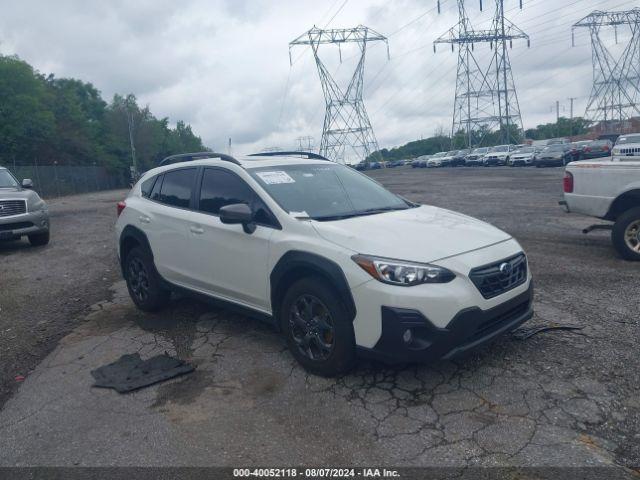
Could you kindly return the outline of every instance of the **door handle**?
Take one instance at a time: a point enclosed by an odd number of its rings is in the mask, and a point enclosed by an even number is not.
[[[151,222],[151,221],[150,217],[142,215],[138,217],[141,223],[147,223],[147,224]]]
[[[192,226],[191,225],[190,230],[191,232],[195,234],[202,234],[204,233],[204,229],[202,227]]]

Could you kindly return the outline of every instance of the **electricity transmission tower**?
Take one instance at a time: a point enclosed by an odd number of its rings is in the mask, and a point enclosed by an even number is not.
[[[345,29],[320,29],[314,27],[288,44],[291,62],[291,48],[298,45],[311,46],[322,86],[326,107],[320,150],[321,154],[334,161],[342,163],[350,163],[363,160],[379,149],[363,100],[363,87],[364,69],[367,46],[368,42],[382,41],[388,45],[386,37],[365,26],[361,25],[355,28]],[[319,55],[319,46],[329,44],[337,44],[342,62],[341,44],[356,43],[360,51],[359,60],[346,90],[341,89],[331,75]]]
[[[485,30],[474,30],[465,9],[464,0],[457,0],[459,22],[434,42],[434,53],[438,44],[450,44],[453,52],[458,45],[458,60],[452,131],[452,139],[459,132],[465,132],[465,143],[468,148],[481,145],[486,135],[497,128],[501,134],[502,143],[516,143],[522,129],[522,120],[507,48],[507,43],[511,49],[513,40],[518,39],[526,39],[529,47],[529,36],[504,17],[504,0],[495,0],[496,5],[491,27]],[[479,61],[475,53],[475,45],[480,43],[489,43],[493,53],[489,63]],[[441,4],[438,0],[438,11]]]
[[[295,139],[298,143],[298,151],[300,151],[313,152],[315,148],[314,145],[314,138],[311,136],[302,136]]]
[[[614,129],[616,123],[620,133],[623,127],[623,121],[635,116],[640,116],[639,100],[640,86],[640,8],[635,8],[627,11],[613,12],[594,11],[573,25],[572,30],[572,38],[576,28],[588,28],[590,33],[592,50],[593,74],[593,85],[586,111],[585,118],[594,122],[603,122],[605,127]],[[617,60],[605,46],[600,36],[601,28],[606,27],[613,27],[617,44],[619,26],[628,26],[631,31],[631,37]]]

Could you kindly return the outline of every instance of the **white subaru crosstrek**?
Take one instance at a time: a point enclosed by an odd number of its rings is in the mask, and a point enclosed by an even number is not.
[[[147,172],[118,206],[117,239],[122,271],[134,303],[143,310],[156,310],[166,305],[173,290],[200,294],[268,320],[283,332],[293,356],[311,373],[334,376],[351,368],[358,354],[391,362],[421,362],[460,355],[520,325],[532,316],[533,287],[526,257],[517,241],[503,231],[465,215],[427,205],[419,205],[393,194],[364,174],[314,154],[276,153],[247,156],[241,159],[214,153],[177,155],[164,160],[159,167]]]

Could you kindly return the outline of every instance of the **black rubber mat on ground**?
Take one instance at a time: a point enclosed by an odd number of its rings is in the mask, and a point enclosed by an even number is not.
[[[112,388],[120,393],[124,393],[138,389],[181,375],[192,372],[196,367],[183,361],[164,354],[153,357],[147,360],[141,360],[139,353],[124,355],[115,362],[91,371],[91,374],[95,380],[94,387]]]

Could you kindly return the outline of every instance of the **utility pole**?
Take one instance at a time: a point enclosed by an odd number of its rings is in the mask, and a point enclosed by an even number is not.
[[[466,130],[467,148],[482,145],[486,133],[499,128],[503,144],[515,141],[512,130],[515,125],[521,133],[523,128],[519,105],[507,49],[507,40],[511,48],[514,39],[525,39],[530,45],[529,36],[505,18],[504,0],[495,0],[495,11],[491,27],[486,30],[474,30],[465,9],[464,0],[457,0],[459,19],[458,23],[434,42],[434,53],[438,44],[451,44],[452,52],[458,44],[459,53],[453,118],[452,137],[459,131]],[[488,43],[493,52],[489,65],[481,65],[474,54],[475,44]],[[440,11],[440,0],[438,0],[438,11]],[[480,11],[484,6],[480,0]]]
[[[379,148],[363,101],[363,85],[366,48],[370,42],[381,41],[387,43],[387,57],[389,55],[387,38],[365,26],[361,25],[355,28],[341,29],[321,29],[314,27],[289,43],[289,53],[291,62],[291,49],[295,46],[310,46],[313,52],[325,99],[325,117],[319,154],[339,163],[354,163],[364,160]],[[341,44],[355,43],[360,51],[359,60],[346,90],[341,89],[331,75],[319,55],[319,46],[328,44],[337,45],[341,56]]]
[[[137,165],[135,145],[134,138],[134,120],[130,102],[127,102],[127,112],[128,128],[132,161],[131,171],[131,175],[132,183],[135,183],[138,177],[138,170]]]
[[[640,75],[640,66],[637,59],[640,46],[640,7],[625,11],[613,12],[594,11],[574,24],[572,28],[572,38],[575,38],[575,28],[588,28],[591,40],[593,71],[593,86],[585,114],[585,118],[593,122],[602,122],[604,128],[612,134],[617,122],[618,130],[621,134],[624,121],[640,115],[640,90],[638,86],[638,79]],[[604,44],[600,36],[600,31],[605,27],[613,27],[617,44],[618,28],[628,26],[631,32],[631,36],[619,57],[615,58]]]
[[[560,113],[560,102],[558,101],[556,101],[556,137],[560,137],[560,127],[559,123]]]
[[[570,102],[570,136],[573,137],[573,133],[574,129],[573,127],[574,107],[574,101],[578,98],[576,97],[569,97],[568,99]]]

